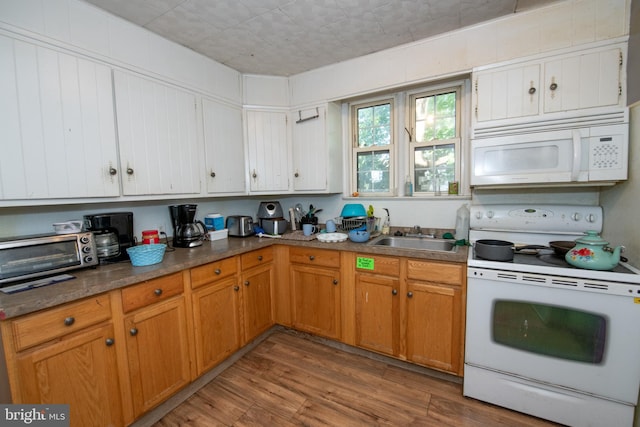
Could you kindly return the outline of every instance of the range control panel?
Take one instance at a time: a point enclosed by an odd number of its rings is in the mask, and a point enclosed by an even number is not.
[[[514,205],[501,204],[497,205],[471,205],[470,210],[470,228],[478,230],[487,230],[527,232],[561,233],[565,232],[578,233],[590,230],[598,232],[602,231],[603,215],[602,207],[598,206],[564,205]]]

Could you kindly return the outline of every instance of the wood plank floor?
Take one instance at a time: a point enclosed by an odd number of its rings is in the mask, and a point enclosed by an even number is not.
[[[555,424],[463,397],[460,384],[400,367],[325,345],[298,333],[287,331],[277,331],[154,425],[154,427],[177,426],[438,426],[554,426]]]

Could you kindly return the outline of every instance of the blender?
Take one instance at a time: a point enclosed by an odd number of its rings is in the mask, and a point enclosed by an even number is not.
[[[173,237],[173,246],[176,247],[190,248],[202,245],[206,231],[206,227],[204,223],[195,219],[197,205],[193,204],[186,204],[184,205],[173,205],[169,207],[174,234]]]

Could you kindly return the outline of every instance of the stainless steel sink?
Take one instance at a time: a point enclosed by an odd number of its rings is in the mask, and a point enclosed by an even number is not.
[[[388,236],[387,236],[380,236],[368,242],[368,245],[379,246],[384,246],[402,249],[448,252],[456,252],[458,248],[455,244],[454,240],[439,239],[435,238],[423,237]]]

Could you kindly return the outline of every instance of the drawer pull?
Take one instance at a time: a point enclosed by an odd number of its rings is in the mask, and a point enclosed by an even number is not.
[[[75,322],[75,318],[70,316],[64,319],[64,325],[69,326],[73,325]]]
[[[114,339],[112,338],[107,338],[105,341],[106,346],[110,347],[111,346],[114,344]]]
[[[217,269],[213,272],[217,275],[220,275],[221,274],[221,270],[220,269]]]
[[[138,329],[134,327],[130,329],[130,335],[132,336],[136,336],[138,333]]]
[[[163,292],[164,291],[160,288],[154,290],[154,294],[157,296],[161,296]]]
[[[262,261],[263,260],[263,256],[261,255],[257,257],[258,261]]]
[[[309,260],[313,261],[315,258],[315,256],[314,255],[310,255],[309,258]]]
[[[412,298],[413,296],[413,292],[408,292],[407,295],[408,298]]]

